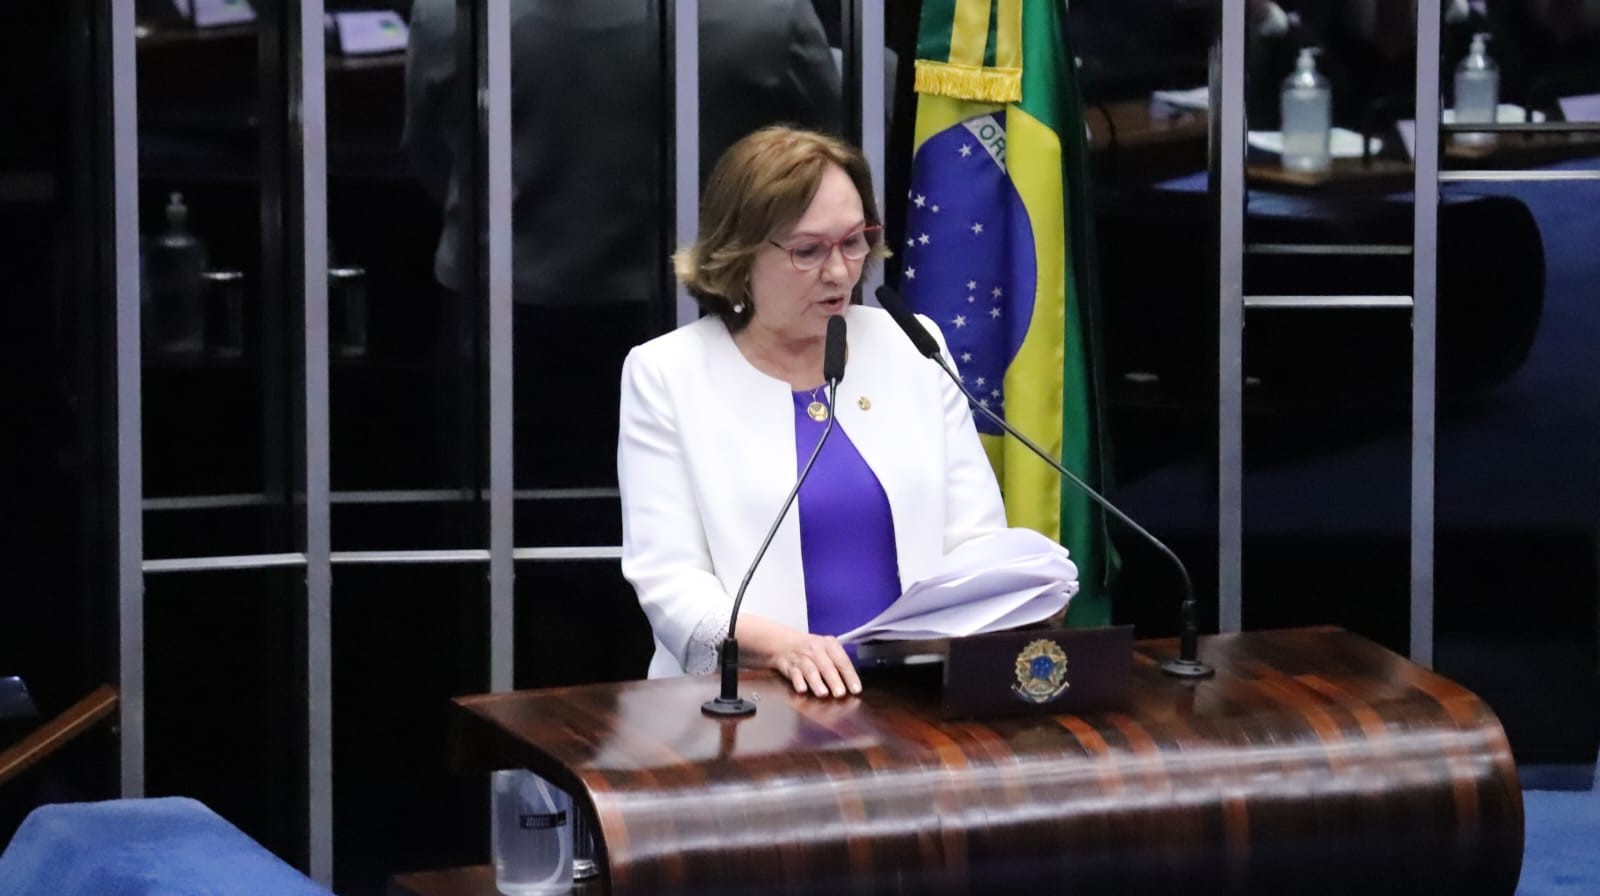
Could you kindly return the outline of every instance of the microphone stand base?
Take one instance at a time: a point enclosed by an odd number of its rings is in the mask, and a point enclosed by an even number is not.
[[[1161,671],[1170,677],[1192,680],[1206,679],[1214,676],[1215,670],[1209,665],[1194,659],[1173,658],[1160,664]]]
[[[754,702],[738,697],[727,698],[719,696],[702,704],[702,713],[707,715],[723,717],[737,717],[755,714],[757,708]]]

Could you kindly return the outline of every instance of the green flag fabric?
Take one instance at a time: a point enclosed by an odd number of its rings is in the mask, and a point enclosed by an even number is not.
[[[914,309],[933,318],[942,329],[965,382],[985,403],[1092,485],[1100,485],[1103,453],[1093,339],[1094,297],[1083,125],[1074,68],[1065,46],[1060,0],[923,0],[915,78],[917,97],[916,133],[904,246],[898,246],[903,292]],[[974,416],[1002,488],[1010,524],[1036,529],[1066,545],[1079,569],[1081,588],[1067,619],[1070,625],[1106,625],[1112,617],[1108,586],[1118,564],[1099,507],[981,414]]]

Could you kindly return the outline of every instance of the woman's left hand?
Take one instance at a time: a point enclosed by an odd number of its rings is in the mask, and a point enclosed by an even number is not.
[[[852,662],[836,638],[831,636],[810,634],[758,616],[748,615],[740,619],[739,641],[750,649],[745,654],[751,664],[770,668],[787,679],[798,693],[810,693],[820,697],[842,697],[861,693],[861,682]]]

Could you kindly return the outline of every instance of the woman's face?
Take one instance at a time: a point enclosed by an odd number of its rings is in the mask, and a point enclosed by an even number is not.
[[[860,232],[865,224],[862,200],[846,171],[832,164],[825,170],[813,200],[796,223],[786,232],[771,234],[769,244],[757,255],[750,274],[752,313],[749,329],[786,341],[818,339],[825,337],[827,318],[845,312],[854,288],[860,278],[865,259],[850,261],[835,243]],[[820,264],[812,270],[799,270],[791,257],[791,248],[803,259],[826,253]]]

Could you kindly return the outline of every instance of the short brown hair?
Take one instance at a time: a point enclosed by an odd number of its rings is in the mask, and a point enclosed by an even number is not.
[[[719,159],[705,185],[700,206],[699,237],[695,243],[682,248],[672,257],[676,274],[704,312],[719,315],[733,332],[748,324],[752,311],[748,280],[757,254],[773,235],[792,225],[806,212],[829,165],[840,167],[850,178],[861,198],[866,226],[881,226],[868,167],[860,151],[841,140],[824,134],[786,126],[770,126],[751,133],[730,147]],[[887,257],[880,239],[869,259]]]

